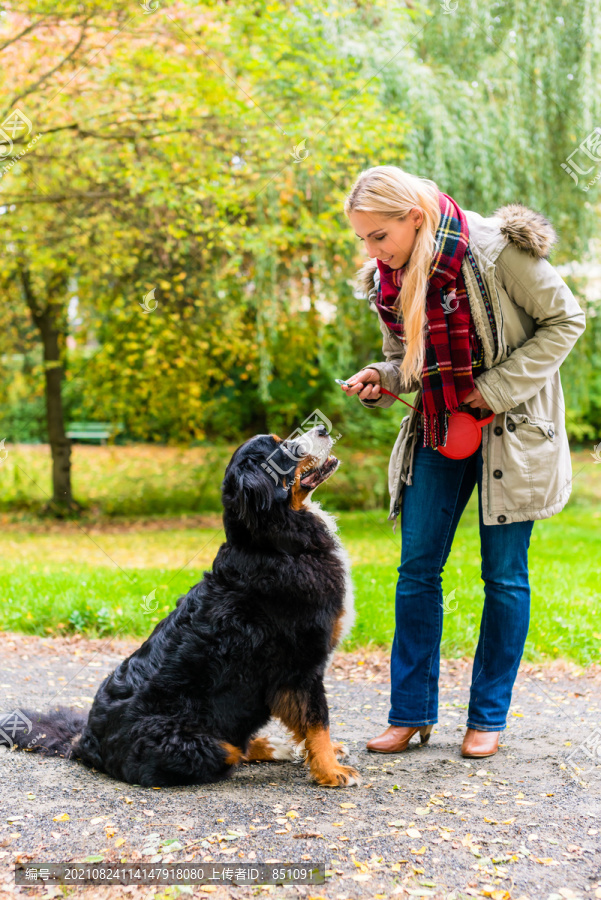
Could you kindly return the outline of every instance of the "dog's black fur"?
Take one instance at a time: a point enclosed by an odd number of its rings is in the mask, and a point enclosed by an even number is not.
[[[238,447],[227,467],[222,487],[223,518],[226,541],[220,546],[212,567],[155,628],[149,638],[100,685],[87,720],[78,712],[63,708],[43,714],[23,711],[34,724],[34,733],[14,738],[18,747],[73,758],[125,782],[149,786],[200,784],[225,778],[239,759],[244,759],[252,739],[274,714],[293,731],[295,741],[306,739],[311,774],[322,784],[352,784],[359,778],[354,770],[339,765],[324,746],[329,742],[328,709],[322,679],[329,654],[337,642],[345,592],[345,574],[335,538],[322,519],[303,504],[309,487],[324,480],[338,464],[332,456],[323,467],[314,466],[306,484],[296,462],[291,470],[290,444],[272,435],[258,435]]]

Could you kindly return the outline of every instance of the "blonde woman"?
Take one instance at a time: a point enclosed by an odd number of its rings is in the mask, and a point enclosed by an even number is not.
[[[425,744],[438,717],[438,677],[443,617],[442,574],[460,517],[477,484],[484,604],[472,675],[466,730],[461,750],[463,757],[488,757],[497,752],[529,626],[530,600],[528,549],[534,521],[556,515],[570,497],[572,473],[559,368],[585,328],[585,317],[571,291],[545,258],[558,237],[545,217],[519,204],[507,205],[488,218],[462,208],[432,181],[387,165],[363,170],[346,199],[344,211],[371,259],[359,271],[359,282],[379,317],[385,361],[370,363],[341,385],[348,395],[357,395],[363,406],[387,408],[395,402],[381,387],[397,395],[416,392],[415,411],[404,417],[389,463],[390,519],[401,516],[401,558],[395,604],[396,627],[391,656],[391,704],[387,730],[367,743],[368,750],[385,753],[402,752],[417,731]],[[493,421],[483,427],[481,447],[464,459],[449,459],[436,449],[446,443],[449,412],[460,409],[480,419],[495,413]]]

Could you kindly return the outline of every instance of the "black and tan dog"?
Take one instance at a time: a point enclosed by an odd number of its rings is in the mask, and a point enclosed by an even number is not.
[[[224,779],[240,761],[292,759],[299,744],[315,782],[332,787],[359,783],[357,770],[338,762],[343,749],[331,742],[323,675],[334,648],[352,624],[353,600],[348,558],[336,534],[335,522],[310,496],[336,469],[340,461],[329,455],[333,443],[322,424],[296,440],[282,441],[275,435],[257,435],[239,447],[228,464],[222,486],[226,541],[220,546],[211,570],[181,599],[171,613],[158,624],[148,639],[100,685],[88,717],[66,707],[43,714],[25,711],[34,732],[14,739],[17,746],[75,759],[123,781],[148,786],[200,784]],[[292,732],[289,745],[256,735],[272,716],[277,718]]]

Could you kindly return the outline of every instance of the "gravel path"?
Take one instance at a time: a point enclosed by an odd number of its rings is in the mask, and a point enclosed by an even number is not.
[[[364,776],[361,786],[343,790],[325,789],[311,783],[302,767],[289,763],[244,764],[230,781],[206,787],[156,790],[122,784],[73,762],[0,750],[0,899],[26,892],[41,896],[61,896],[84,888],[16,888],[12,864],[32,860],[55,862],[80,861],[91,855],[109,861],[268,862],[325,863],[328,875],[325,885],[274,887],[85,887],[95,897],[145,896],[250,897],[260,895],[346,900],[351,898],[426,897],[449,900],[486,896],[495,900],[569,900],[601,897],[601,670],[558,665],[550,667],[521,666],[509,723],[497,756],[482,761],[461,759],[459,750],[465,722],[471,660],[442,661],[440,720],[426,748],[417,744],[399,755],[369,754],[364,742],[387,726],[388,698],[386,657],[382,654],[339,654],[327,677],[333,736],[349,745],[350,760]],[[131,643],[38,638],[0,633],[0,695],[4,713],[21,706],[39,708],[58,702],[87,709],[99,683],[135,645]]]

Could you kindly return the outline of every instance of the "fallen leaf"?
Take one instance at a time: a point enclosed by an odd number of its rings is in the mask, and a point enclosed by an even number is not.
[[[63,813],[53,818],[53,821],[57,822],[68,821],[71,819],[67,813]]]
[[[115,842],[115,848],[117,848],[121,846],[125,843],[125,839],[123,838],[118,838]]]
[[[419,838],[421,837],[421,833],[418,829],[414,828],[410,828],[406,830],[407,837],[408,836],[412,838]]]
[[[341,803],[340,806],[343,809],[352,809],[357,808],[356,804],[349,802],[344,802],[346,803]]]

